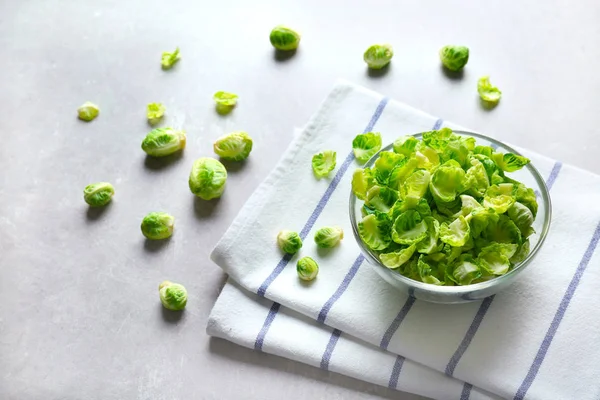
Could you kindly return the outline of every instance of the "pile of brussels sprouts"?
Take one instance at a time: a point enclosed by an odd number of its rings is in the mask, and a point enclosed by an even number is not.
[[[364,170],[354,177],[353,186],[358,197],[365,200],[366,215],[360,226],[364,241],[372,249],[380,252],[382,262],[392,268],[397,268],[415,258],[413,254],[430,254],[433,241],[431,232],[441,230],[452,233],[468,225],[467,216],[461,216],[450,223],[441,217],[420,214],[427,193],[436,201],[440,201],[439,192],[423,190],[437,180],[455,179],[450,171],[459,167],[445,163],[430,175],[421,158],[417,158],[418,168],[393,184],[405,185],[410,182],[409,189],[390,187],[390,182],[377,167],[386,163],[385,168],[400,168],[401,161],[413,156],[427,159],[436,149],[404,139],[412,148],[422,150],[410,155],[404,146],[395,156],[382,154],[374,172]],[[227,178],[227,170],[219,160],[204,156],[193,163],[188,182],[190,191],[201,199],[208,200],[218,198],[223,194]],[[186,145],[186,132],[167,126],[151,130],[142,141],[141,148],[149,157],[165,157],[183,150]],[[214,152],[222,159],[232,161],[243,161],[249,156],[254,142],[247,133],[239,131],[220,137],[213,145]],[[164,212],[151,212],[142,219],[141,232],[149,240],[167,239],[173,235],[174,217]],[[381,148],[381,136],[377,133],[370,132],[356,136],[352,144],[356,160],[364,163]],[[167,309],[182,310],[187,302],[187,292],[183,286],[166,281],[159,286],[160,300]],[[302,35],[287,26],[279,25],[272,29],[269,42],[279,51],[296,51]],[[108,182],[97,182],[84,187],[84,200],[92,207],[106,206],[115,194],[115,188]],[[460,71],[468,63],[469,51],[468,47],[447,45],[438,52],[442,63],[449,71]],[[363,57],[370,69],[382,69],[389,64],[394,54],[392,46],[388,44],[374,44],[366,50]],[[326,150],[312,156],[312,168],[316,179],[327,178],[336,166],[336,151]],[[325,226],[317,231],[314,238],[319,247],[328,248],[336,246],[343,237],[342,228]],[[297,232],[282,230],[277,237],[278,246],[287,254],[294,255],[302,246],[302,240]],[[485,76],[478,81],[478,93],[485,104],[492,106],[500,101],[501,91],[489,83],[489,77]],[[237,104],[238,95],[220,90],[213,96],[218,114],[229,114]],[[303,257],[297,263],[298,276],[304,280],[312,280],[318,275],[318,264],[311,257]],[[148,122],[152,127],[162,122],[166,109],[162,103],[149,103],[146,112]],[[86,102],[77,110],[79,119],[89,122],[98,117],[100,110],[96,103]],[[169,71],[181,58],[180,49],[176,48],[173,52],[162,52],[161,67]],[[485,196],[494,191],[498,193],[484,202],[482,208],[487,209],[486,201],[494,202],[507,196],[508,189],[503,184],[488,187]],[[419,241],[404,239],[397,227],[419,226]],[[522,217],[528,207],[514,200],[507,209],[509,215]],[[526,242],[522,241],[518,251],[504,251],[505,257],[511,258],[522,252]],[[422,189],[420,201],[411,202],[414,186]],[[463,194],[463,203],[472,208],[478,200]],[[418,279],[439,284],[442,280],[421,274]],[[453,256],[465,265],[472,260],[460,253]],[[493,157],[499,176],[504,178],[502,164]],[[475,160],[488,154],[474,153],[470,150]],[[465,279],[455,278],[454,283],[465,284]],[[471,280],[481,278],[470,272]],[[489,173],[489,165],[479,160]],[[505,221],[507,217],[500,215],[498,221]],[[385,235],[383,226],[388,226],[389,232]],[[473,166],[463,174],[468,176]],[[463,249],[462,239],[452,243],[460,243]],[[526,231],[519,237],[527,238]],[[426,262],[419,259],[418,266]],[[398,202],[389,204],[391,198]],[[513,182],[509,184],[514,188],[517,183]],[[448,238],[445,243],[453,246]],[[409,196],[401,190],[409,190]]]
[[[526,258],[530,247],[528,237],[534,233],[533,224],[538,208],[535,191],[505,174],[522,169],[530,159],[510,153],[501,153],[488,146],[477,145],[475,138],[456,135],[448,127],[443,129],[424,133],[421,141],[412,136],[401,137],[393,143],[393,151],[381,151],[371,168],[358,168],[353,174],[352,189],[357,198],[364,201],[362,208],[362,219],[358,224],[358,231],[363,243],[387,267],[414,280],[437,285],[467,285],[484,281],[507,273],[513,266]],[[382,148],[379,140],[371,139],[353,143],[357,159],[365,159]]]

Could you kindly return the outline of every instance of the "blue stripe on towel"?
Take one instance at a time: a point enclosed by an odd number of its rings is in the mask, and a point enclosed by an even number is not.
[[[324,370],[329,370],[329,364],[331,357],[339,338],[342,333],[339,329],[334,329],[327,345],[320,364],[320,368]]]
[[[321,323],[324,323],[328,313],[334,304],[342,295],[345,291],[356,274],[361,265],[365,259],[361,253],[356,259],[352,266],[344,278],[342,282],[334,294],[330,297],[322,308],[318,316],[317,321]]]

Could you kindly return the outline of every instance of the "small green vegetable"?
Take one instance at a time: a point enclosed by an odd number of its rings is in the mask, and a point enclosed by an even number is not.
[[[357,168],[352,179],[352,191],[363,203],[361,210],[363,218],[357,225],[357,230],[364,246],[378,257],[383,265],[411,279],[435,285],[467,285],[484,281],[506,273],[526,258],[530,250],[529,237],[535,233],[533,226],[538,207],[535,192],[507,175],[522,168],[529,163],[528,159],[517,154],[498,152],[488,146],[478,146],[473,137],[461,137],[448,128],[422,133],[422,139],[410,136],[400,138],[393,143],[393,151],[380,151],[370,168]],[[376,152],[381,145],[363,146],[367,152]],[[375,153],[363,155],[365,150],[359,149],[358,157],[369,158]]]
[[[279,232],[277,238],[277,242],[280,249],[286,253],[290,254],[294,254],[299,251],[302,246],[302,240],[297,232],[287,230],[283,230]]]
[[[502,92],[496,87],[491,84],[489,80],[489,76],[484,76],[478,80],[478,85],[477,87],[480,98],[485,102],[492,106],[497,104],[501,98]]]
[[[218,112],[221,114],[226,114],[233,110],[237,103],[238,95],[232,93],[221,91],[219,91],[214,94],[213,98],[216,104],[217,113]]]
[[[382,145],[382,141],[380,133],[376,132],[367,132],[369,133],[360,134],[355,137],[352,143],[353,150],[355,157],[359,162],[364,163],[374,155],[380,150]]]
[[[84,199],[86,203],[93,207],[99,207],[103,206],[107,204],[111,201],[113,196],[115,192],[114,187],[110,183],[104,182],[101,182],[88,185],[84,189]]]
[[[389,64],[394,54],[392,46],[388,44],[376,44],[369,47],[365,52],[363,57],[369,68],[374,69],[381,69]]]
[[[224,191],[227,178],[227,172],[222,163],[215,159],[211,158],[199,158],[193,164],[189,179],[189,187],[192,193],[205,200],[209,200],[220,197]]]
[[[242,161],[248,157],[253,147],[253,141],[249,135],[245,132],[240,131],[238,132],[234,132],[217,139],[213,146],[214,152],[222,158],[226,160],[237,161]]]
[[[273,46],[278,50],[288,51],[297,49],[301,38],[300,34],[292,29],[283,25],[274,27],[270,34],[270,41]]]
[[[186,142],[186,135],[184,130],[176,130],[170,127],[166,127],[164,128],[157,128],[148,133],[142,142],[141,146],[144,152],[151,156],[158,157],[162,157],[170,155],[185,148]]]
[[[176,62],[180,61],[180,52],[178,47],[172,52],[163,52],[162,54],[161,65],[162,63],[162,68],[166,70],[172,68]]]
[[[336,152],[329,150],[327,150],[314,155],[312,159],[312,168],[314,173],[317,178],[322,178],[328,176],[330,173],[336,166]]]
[[[187,292],[184,286],[180,284],[169,282],[171,281],[163,281],[159,286],[159,293],[161,302],[166,309],[177,311],[184,309],[187,303]]]
[[[440,49],[439,55],[442,63],[446,68],[452,71],[458,71],[462,69],[467,63],[469,58],[469,50],[466,46],[461,46],[447,45]]]
[[[151,212],[145,216],[141,224],[141,231],[146,238],[153,240],[157,240],[169,238],[173,234],[174,226],[174,217],[164,212]]]
[[[317,262],[313,259],[309,257],[304,257],[297,261],[297,271],[299,278],[306,281],[310,281],[316,278],[318,273],[319,269]]]
[[[147,118],[150,125],[154,125],[160,122],[164,115],[166,108],[162,103],[149,103],[147,106]]]
[[[318,230],[315,234],[314,239],[318,247],[325,248],[331,248],[335,246],[342,240],[344,236],[342,228],[338,227],[323,227]]]
[[[78,118],[85,121],[89,122],[95,119],[99,114],[99,107],[95,104],[88,101],[78,108]]]

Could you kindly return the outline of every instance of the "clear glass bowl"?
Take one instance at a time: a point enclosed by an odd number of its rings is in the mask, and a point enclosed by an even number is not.
[[[404,276],[384,266],[380,261],[377,255],[366,246],[360,238],[357,224],[362,219],[361,208],[363,203],[351,191],[349,206],[351,224],[355,238],[366,259],[383,279],[405,293],[425,301],[448,304],[461,303],[480,300],[497,293],[512,284],[531,262],[543,244],[549,230],[551,218],[551,202],[547,188],[543,179],[535,167],[530,163],[524,168],[508,175],[532,188],[536,192],[538,201],[538,212],[533,225],[536,233],[530,237],[531,250],[526,259],[506,274],[484,282],[462,286],[438,286],[417,281]],[[495,147],[501,152],[510,152],[518,155],[519,152],[507,145],[487,136],[471,132],[459,131],[454,131],[457,135],[474,137],[479,145],[486,145]],[[380,153],[378,153],[365,164],[365,168],[373,166]],[[380,151],[393,151],[392,143]],[[416,133],[414,137],[421,139],[423,133]]]

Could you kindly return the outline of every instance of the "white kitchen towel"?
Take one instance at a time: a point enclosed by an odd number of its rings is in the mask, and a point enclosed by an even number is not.
[[[436,399],[459,399],[470,391],[470,400],[499,400],[499,397],[469,385],[400,356],[381,349],[341,332],[335,336],[335,352],[329,353],[325,349],[333,349],[331,340],[334,329],[287,308],[280,306],[269,330],[269,336],[262,347],[262,351],[280,356],[330,371],[339,373],[379,385]],[[273,306],[273,302],[245,290],[230,279],[223,289],[211,313],[206,331],[212,336],[220,337],[246,347],[254,348],[256,335]]]
[[[535,260],[509,289],[484,301],[458,305],[440,305],[419,301],[400,293],[382,280],[364,260],[352,236],[348,213],[351,173],[356,166],[349,144],[359,131],[380,131],[385,144],[399,136],[453,125],[349,83],[338,84],[301,134],[295,139],[279,164],[251,197],[213,252],[211,258],[245,289],[275,302],[256,335],[254,347],[259,350],[270,340],[269,331],[278,316],[279,304],[334,328],[328,353],[335,357],[336,337],[342,332],[506,398],[557,399],[597,399],[600,395],[597,379],[600,375],[600,347],[596,345],[600,325],[599,300],[594,288],[600,284],[599,260],[594,253],[600,234],[600,177],[529,152],[525,152],[547,181],[553,202],[553,218],[550,234]],[[312,155],[326,149],[336,150],[341,157],[333,178],[319,180],[314,179],[310,165]],[[311,237],[317,227],[340,224],[348,235],[340,246],[325,252],[317,249]],[[273,239],[280,229],[299,230],[306,241],[299,255],[282,257]],[[311,285],[301,284],[294,268],[295,259],[305,255],[313,256],[321,266],[319,276]]]

